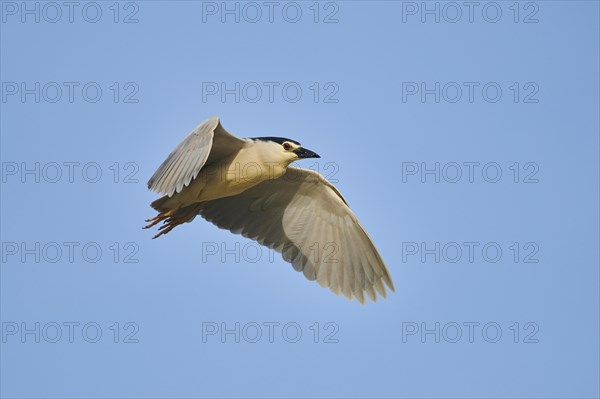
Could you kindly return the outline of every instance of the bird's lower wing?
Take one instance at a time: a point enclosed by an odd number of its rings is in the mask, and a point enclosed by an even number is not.
[[[217,158],[239,150],[245,141],[228,133],[221,125],[218,117],[211,117],[199,125],[174,149],[160,166],[148,182],[148,188],[160,194],[171,196],[176,192],[180,192],[186,186],[196,177],[209,158],[214,158],[216,153]]]
[[[317,280],[319,284],[330,289],[337,294],[342,293],[351,300],[355,296],[362,304],[366,294],[375,302],[377,291],[381,296],[386,297],[385,285],[394,290],[390,275],[375,246],[335,187],[319,174],[311,170],[289,167],[287,172],[280,178],[263,182],[237,195],[207,202],[201,208],[199,213],[202,217],[220,227],[245,236],[282,253],[283,258],[292,264],[297,271],[302,271],[309,280]]]

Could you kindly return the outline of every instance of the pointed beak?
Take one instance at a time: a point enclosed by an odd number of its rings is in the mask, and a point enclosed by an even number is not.
[[[298,157],[299,159],[312,158],[320,158],[320,156],[314,152],[310,150],[301,147],[293,151]]]

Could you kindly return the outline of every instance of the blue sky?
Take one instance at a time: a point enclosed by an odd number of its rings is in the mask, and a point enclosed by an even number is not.
[[[599,7],[595,1],[477,2],[471,7],[462,3],[377,1],[240,3],[176,1],[50,3],[1,1],[0,41],[2,198],[1,205],[1,396],[15,397],[599,397],[599,174]],[[386,299],[361,306],[308,281],[271,251],[198,219],[155,241],[142,227],[156,195],[146,190],[146,182],[173,147],[195,126],[210,115],[219,115],[225,128],[240,137],[287,136],[320,153],[321,159],[298,162],[333,179],[375,242],[390,271],[397,290]]]

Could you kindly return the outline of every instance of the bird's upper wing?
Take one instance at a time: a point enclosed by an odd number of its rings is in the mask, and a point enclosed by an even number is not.
[[[280,178],[263,182],[237,195],[206,202],[199,212],[202,217],[220,227],[245,236],[280,252],[285,260],[292,263],[295,270],[302,271],[309,280],[317,280],[321,286],[328,287],[336,294],[342,293],[351,300],[354,295],[362,304],[366,294],[375,302],[377,292],[386,297],[385,283],[393,292],[394,288],[388,271],[375,246],[337,189],[322,176],[314,171],[292,167],[288,167],[287,172]]]
[[[158,193],[172,196],[175,192],[179,192],[195,178],[210,157],[216,159],[239,150],[244,145],[245,141],[230,134],[221,125],[218,117],[211,117],[199,125],[174,149],[160,166],[148,182],[148,188]]]

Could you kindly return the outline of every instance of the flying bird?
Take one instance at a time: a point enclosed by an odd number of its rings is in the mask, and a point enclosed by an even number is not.
[[[299,142],[286,138],[272,137],[239,138],[225,131],[218,117],[213,116],[200,124],[170,153],[147,183],[149,189],[163,196],[150,204],[158,213],[156,217],[146,220],[148,229],[163,221],[155,238],[167,233],[180,224],[191,221],[198,215],[219,227],[244,236],[281,253],[284,260],[292,264],[296,271],[302,271],[307,279],[316,280],[321,286],[330,288],[337,295],[342,294],[349,299],[355,298],[362,304],[365,300],[365,294],[374,302],[377,298],[376,292],[386,298],[386,286],[393,292],[394,287],[389,273],[377,249],[336,187],[315,171],[289,166],[294,161],[307,158],[320,158],[318,154],[301,146]]]

